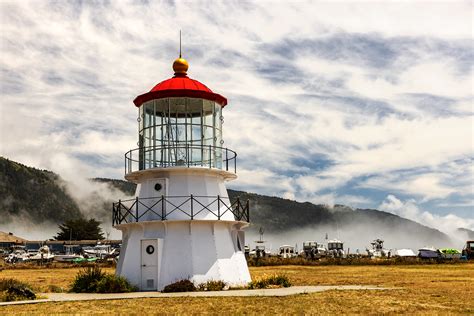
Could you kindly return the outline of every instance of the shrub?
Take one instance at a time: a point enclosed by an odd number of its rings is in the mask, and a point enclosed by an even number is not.
[[[255,281],[251,281],[248,285],[247,289],[262,289],[267,288],[270,286],[286,287],[290,287],[291,283],[286,275],[272,275],[270,276],[256,279]]]
[[[36,299],[36,296],[29,284],[19,281],[15,279],[0,279],[0,301],[7,301],[28,300],[32,300]]]
[[[127,279],[121,276],[117,276],[110,274],[106,274],[100,280],[96,282],[96,293],[118,293],[133,292],[138,290],[137,288],[129,283]]]
[[[204,283],[199,284],[197,288],[200,291],[220,291],[224,290],[227,286],[227,284],[223,281],[219,280],[217,281],[211,280]]]
[[[81,293],[95,293],[97,289],[97,283],[106,275],[98,265],[94,265],[85,268],[79,271],[72,285],[71,290],[72,292]]]
[[[284,287],[290,287],[291,285],[291,283],[286,275],[273,275],[269,277],[268,280],[269,285],[274,285]]]
[[[174,283],[165,286],[162,292],[164,293],[177,292],[187,292],[196,291],[196,288],[194,284],[189,280],[181,280]]]
[[[135,286],[131,285],[126,278],[104,273],[99,266],[95,265],[84,268],[80,271],[76,277],[71,287],[71,292],[82,293],[120,293],[136,291],[138,290]]]

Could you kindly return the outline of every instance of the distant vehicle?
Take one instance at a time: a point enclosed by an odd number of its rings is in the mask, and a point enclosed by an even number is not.
[[[79,249],[79,245],[64,245],[65,250],[65,254],[58,254],[54,256],[54,260],[60,262],[73,262],[74,260],[84,258],[84,257],[73,250],[78,249]]]
[[[295,247],[288,245],[283,245],[279,247],[279,256],[282,258],[292,258],[297,256],[296,252],[295,251]]]
[[[372,249],[366,249],[367,252],[369,257],[374,258],[383,258],[388,257],[389,259],[391,255],[391,251],[383,247],[384,241],[380,239],[376,239],[370,244],[372,245]]]
[[[109,245],[97,244],[96,246],[92,247],[83,247],[82,250],[84,258],[95,258],[103,260],[104,259],[108,258],[116,252],[116,249],[111,247],[111,245]]]
[[[436,249],[432,247],[425,247],[419,249],[419,253],[418,256],[423,259],[436,259],[440,257],[440,254],[437,249]]]
[[[394,256],[399,257],[416,257],[416,256],[415,252],[411,249],[397,249],[394,254]]]
[[[339,240],[335,239],[331,240],[329,240],[328,243],[327,252],[328,256],[335,258],[342,258],[345,256],[344,251],[343,242]]]
[[[35,261],[52,261],[54,258],[54,254],[51,253],[50,248],[46,245],[41,247],[40,247],[38,251],[35,255],[29,257],[30,260]]]
[[[440,256],[441,258],[446,259],[460,259],[461,257],[461,253],[460,251],[456,249],[447,248],[445,249],[441,249],[439,250]]]
[[[316,259],[317,250],[317,246],[318,246],[316,241],[304,241],[303,244],[303,248],[301,252],[300,251],[300,255],[304,256],[306,258]]]
[[[271,252],[266,249],[265,245],[257,245],[253,250],[249,252],[249,256],[259,258],[269,256],[270,253]]]
[[[15,245],[11,247],[12,251],[6,258],[4,262],[12,264],[16,263],[25,262],[29,261],[29,256],[26,250],[26,246]]]
[[[470,260],[474,259],[474,241],[467,241],[463,249],[462,254],[464,256],[469,260]]]
[[[323,244],[318,243],[315,241],[307,241],[303,242],[303,249],[300,253],[300,255],[306,258],[314,259],[318,259],[327,255],[327,250],[324,246]]]
[[[250,252],[250,247],[246,245],[244,247],[244,253],[246,258],[249,258]]]

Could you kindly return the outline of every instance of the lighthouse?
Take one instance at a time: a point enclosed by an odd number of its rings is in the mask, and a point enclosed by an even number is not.
[[[134,198],[113,203],[113,226],[122,232],[122,246],[116,274],[125,277],[143,291],[161,290],[167,285],[186,278],[197,284],[212,280],[221,280],[232,286],[244,286],[251,280],[244,253],[245,238],[243,229],[249,225],[249,203],[238,199],[230,201],[224,182],[237,179],[237,153],[223,146],[223,110],[227,104],[227,98],[212,91],[202,83],[187,76],[188,62],[180,56],[173,64],[174,76],[157,84],[150,91],[135,98],[134,103],[138,110],[138,147],[125,153],[125,179],[137,184]]]

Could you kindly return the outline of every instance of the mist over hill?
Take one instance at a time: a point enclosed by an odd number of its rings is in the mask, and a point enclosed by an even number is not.
[[[449,246],[462,247],[454,242],[447,235],[437,230],[393,214],[372,209],[355,209],[342,205],[328,206],[296,201],[228,189],[229,197],[233,201],[237,198],[250,201],[250,226],[247,231],[246,244],[252,244],[259,237],[258,232],[261,226],[265,229],[264,238],[273,249],[284,244],[300,244],[305,240],[315,240],[323,243],[326,235],[331,239],[336,238],[346,241],[346,247],[363,251],[375,237],[384,239],[387,248],[417,248],[428,245],[443,247]],[[85,217],[100,220],[105,232],[119,239],[121,233],[111,228],[111,204],[119,199],[125,199],[133,196],[136,185],[126,181],[100,178],[90,179],[80,185],[65,182],[60,176],[49,171],[32,168],[0,157],[0,230],[11,231],[27,238],[50,238],[57,230],[57,225],[70,218]]]
[[[273,249],[285,244],[293,245],[297,243],[301,246],[303,240],[314,240],[325,243],[326,233],[330,239],[336,238],[345,242],[347,247],[354,251],[358,249],[363,252],[369,245],[371,241],[377,238],[385,239],[385,246],[390,249],[401,248],[410,248],[417,249],[424,246],[446,246],[461,247],[448,236],[440,231],[390,213],[372,209],[355,209],[342,205],[336,205],[332,207],[325,205],[317,205],[307,202],[302,203],[277,197],[272,197],[238,191],[228,190],[231,200],[237,197],[250,200],[251,212],[251,223],[247,236],[247,244],[259,239],[259,228],[264,227],[264,238]]]

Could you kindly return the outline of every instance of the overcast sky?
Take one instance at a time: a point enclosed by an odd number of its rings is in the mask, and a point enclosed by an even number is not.
[[[374,2],[237,2],[79,1],[2,1],[0,25],[1,35],[1,134],[0,155],[32,166],[55,171],[70,181],[80,177],[123,178],[123,154],[137,144],[137,111],[131,100],[172,75],[171,64],[178,54],[180,28],[183,33],[183,55],[190,63],[189,76],[204,83],[214,91],[228,97],[229,105],[224,109],[224,137],[226,146],[238,152],[238,180],[228,184],[230,188],[312,202],[382,209],[429,224],[474,227],[473,104],[473,9],[471,1],[378,3]]]

